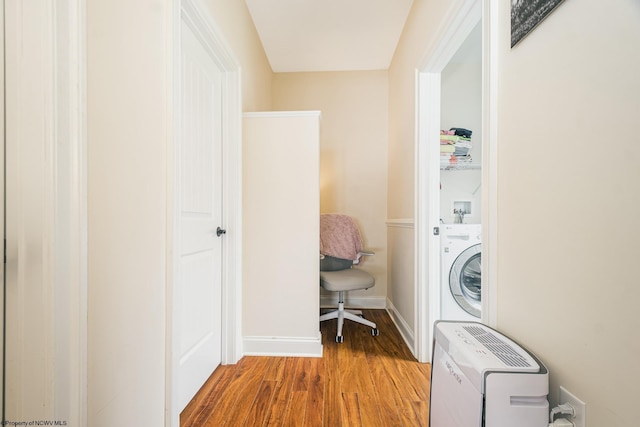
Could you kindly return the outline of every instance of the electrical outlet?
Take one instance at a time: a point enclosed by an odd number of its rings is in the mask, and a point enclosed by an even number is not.
[[[570,404],[574,408],[575,412],[575,416],[571,419],[575,425],[575,427],[586,427],[586,404],[570,392],[564,388],[565,387],[560,386],[560,391],[559,404]]]

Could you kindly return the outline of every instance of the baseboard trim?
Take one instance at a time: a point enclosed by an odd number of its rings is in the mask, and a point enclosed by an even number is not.
[[[275,337],[249,336],[243,338],[243,354],[246,356],[269,356],[292,357],[322,357],[323,349],[320,331],[317,338],[295,337]]]
[[[386,302],[386,308],[393,322],[396,326],[402,337],[405,342],[414,356],[416,356],[415,347],[415,338],[413,330],[400,314],[391,301],[387,299]]]
[[[362,309],[385,309],[387,300],[386,297],[357,297],[359,296],[352,297],[347,294],[345,298],[345,308]],[[320,308],[335,308],[338,304],[337,292],[329,295],[321,295],[320,300]]]

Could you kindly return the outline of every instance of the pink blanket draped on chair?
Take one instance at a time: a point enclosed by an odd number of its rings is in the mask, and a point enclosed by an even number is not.
[[[350,216],[342,214],[320,214],[320,254],[345,259],[354,260],[358,259],[358,254],[363,248],[363,242],[358,228],[356,223]]]

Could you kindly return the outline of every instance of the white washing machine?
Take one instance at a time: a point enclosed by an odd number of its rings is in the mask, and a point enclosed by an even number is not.
[[[446,320],[467,321],[465,320],[479,321],[481,316],[481,224],[444,224],[440,227],[441,243],[441,319]]]

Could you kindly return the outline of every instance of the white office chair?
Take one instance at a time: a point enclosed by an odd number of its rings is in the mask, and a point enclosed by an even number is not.
[[[372,336],[378,336],[379,332],[375,323],[365,319],[360,310],[345,310],[344,305],[345,292],[362,289],[367,289],[375,286],[375,280],[368,272],[353,266],[360,263],[361,257],[375,254],[362,249],[362,239],[355,221],[347,215],[335,214],[322,214],[320,218],[320,240],[321,244],[320,279],[320,285],[326,290],[332,292],[338,292],[338,309],[327,313],[320,316],[320,322],[332,319],[338,319],[336,341],[341,344],[344,339],[342,333],[344,318],[371,327]]]

